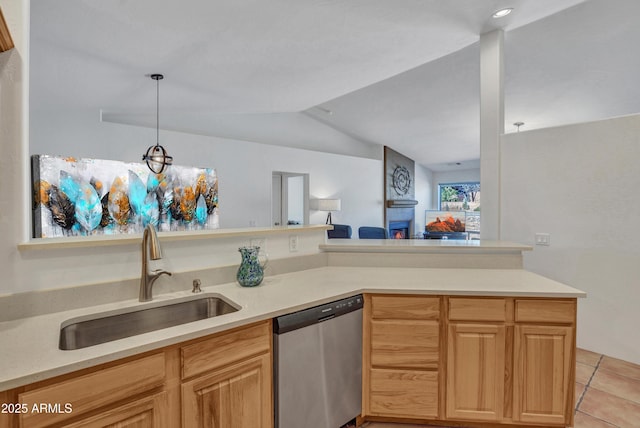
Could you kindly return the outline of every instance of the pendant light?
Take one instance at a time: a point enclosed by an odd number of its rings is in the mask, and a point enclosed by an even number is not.
[[[142,157],[151,171],[157,174],[162,173],[166,168],[172,164],[173,159],[167,152],[163,146],[159,145],[159,81],[165,77],[161,74],[150,74],[151,79],[155,80],[157,85],[156,122],[156,146],[150,146]]]

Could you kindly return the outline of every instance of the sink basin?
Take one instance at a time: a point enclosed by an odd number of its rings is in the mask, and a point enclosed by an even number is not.
[[[222,315],[238,311],[239,306],[218,295],[207,295],[180,301],[175,301],[159,306],[135,308],[125,312],[108,312],[68,320],[62,323],[60,332],[59,349],[64,350],[74,350],[161,329]]]

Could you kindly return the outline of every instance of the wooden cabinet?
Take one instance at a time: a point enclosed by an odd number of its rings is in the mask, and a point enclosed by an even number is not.
[[[105,410],[94,416],[91,416],[64,426],[68,428],[116,427],[119,428],[171,428],[167,422],[167,392],[161,392],[148,397]]]
[[[271,327],[269,323],[261,323],[241,330],[223,334],[182,348],[183,378],[196,377],[182,384],[182,416],[183,428],[216,428],[221,427],[254,428],[270,428],[273,424],[271,337]]]
[[[448,331],[448,338],[446,412],[446,418],[453,419],[487,421],[500,421],[503,416],[504,387],[505,345],[505,325],[450,323]]]
[[[183,428],[207,428],[226,427],[249,428],[266,428],[271,426],[271,384],[270,380],[271,366],[271,360],[268,354],[264,354],[233,366],[197,378],[182,385],[183,411]]]
[[[575,345],[575,304],[569,301],[557,301],[547,302],[539,301],[516,301],[516,320],[524,323],[516,323],[514,338],[514,384],[513,419],[518,422],[551,425],[572,424],[574,411]],[[561,322],[569,325],[559,325]]]
[[[421,421],[442,425],[487,426],[567,426],[573,424],[576,306],[576,299],[546,299],[542,298],[367,295],[365,300],[363,414],[364,420]]]
[[[1,393],[0,398],[25,406],[28,412],[0,417],[0,426],[27,428],[64,427],[83,428],[116,427],[121,428],[228,427],[271,428],[273,424],[271,320],[269,320],[118,361]]]
[[[448,305],[448,320],[446,391],[446,417],[451,419],[487,421],[499,421],[503,419],[504,397],[504,374],[506,347],[505,336],[506,298],[488,298],[484,299],[451,297],[447,299]]]
[[[18,395],[19,403],[25,405],[28,411],[19,415],[19,427],[34,428],[47,427],[85,415],[92,415],[91,419],[79,421],[77,426],[106,426],[110,424],[100,425],[100,421],[113,420],[121,405],[112,406],[117,403],[125,403],[131,398],[153,393],[163,386],[166,379],[165,364],[165,353],[160,352],[110,367],[103,368],[78,376],[68,376],[58,382],[38,387],[30,386]],[[138,419],[140,426],[161,426],[152,422],[166,419],[166,405],[162,406],[162,393],[152,399],[143,400],[128,406],[126,414],[121,415],[120,422],[122,426],[136,426],[131,420]],[[100,408],[104,410],[96,414]]]
[[[542,424],[546,426],[562,426],[572,423],[575,367],[575,328],[576,300],[492,298],[463,298],[449,297],[448,313],[446,418],[454,420],[485,421],[522,424]]]
[[[414,418],[436,418],[439,414],[440,316],[440,298],[429,296],[390,296],[377,295],[365,297],[363,392],[363,415]]]

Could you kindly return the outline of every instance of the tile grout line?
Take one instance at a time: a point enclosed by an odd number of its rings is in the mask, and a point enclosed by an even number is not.
[[[601,363],[604,357],[604,354],[601,354],[593,372],[592,373],[575,407],[575,411],[578,411],[580,404],[581,404],[593,378],[598,370]]]
[[[579,407],[583,400],[590,385],[592,380],[599,369],[601,363],[605,355],[601,354],[593,372],[590,377],[583,391],[577,404],[576,405],[575,412],[578,412]],[[585,412],[580,412],[605,423],[613,426],[619,428],[618,426],[609,421],[600,418]]]

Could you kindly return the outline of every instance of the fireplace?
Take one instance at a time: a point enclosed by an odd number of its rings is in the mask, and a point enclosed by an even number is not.
[[[411,221],[390,221],[389,224],[389,239],[409,239],[410,237]]]
[[[415,225],[415,206],[419,203],[415,198],[415,164],[413,160],[385,146],[384,151],[384,192],[385,198],[384,223],[390,239],[411,239],[415,233],[414,229]]]

